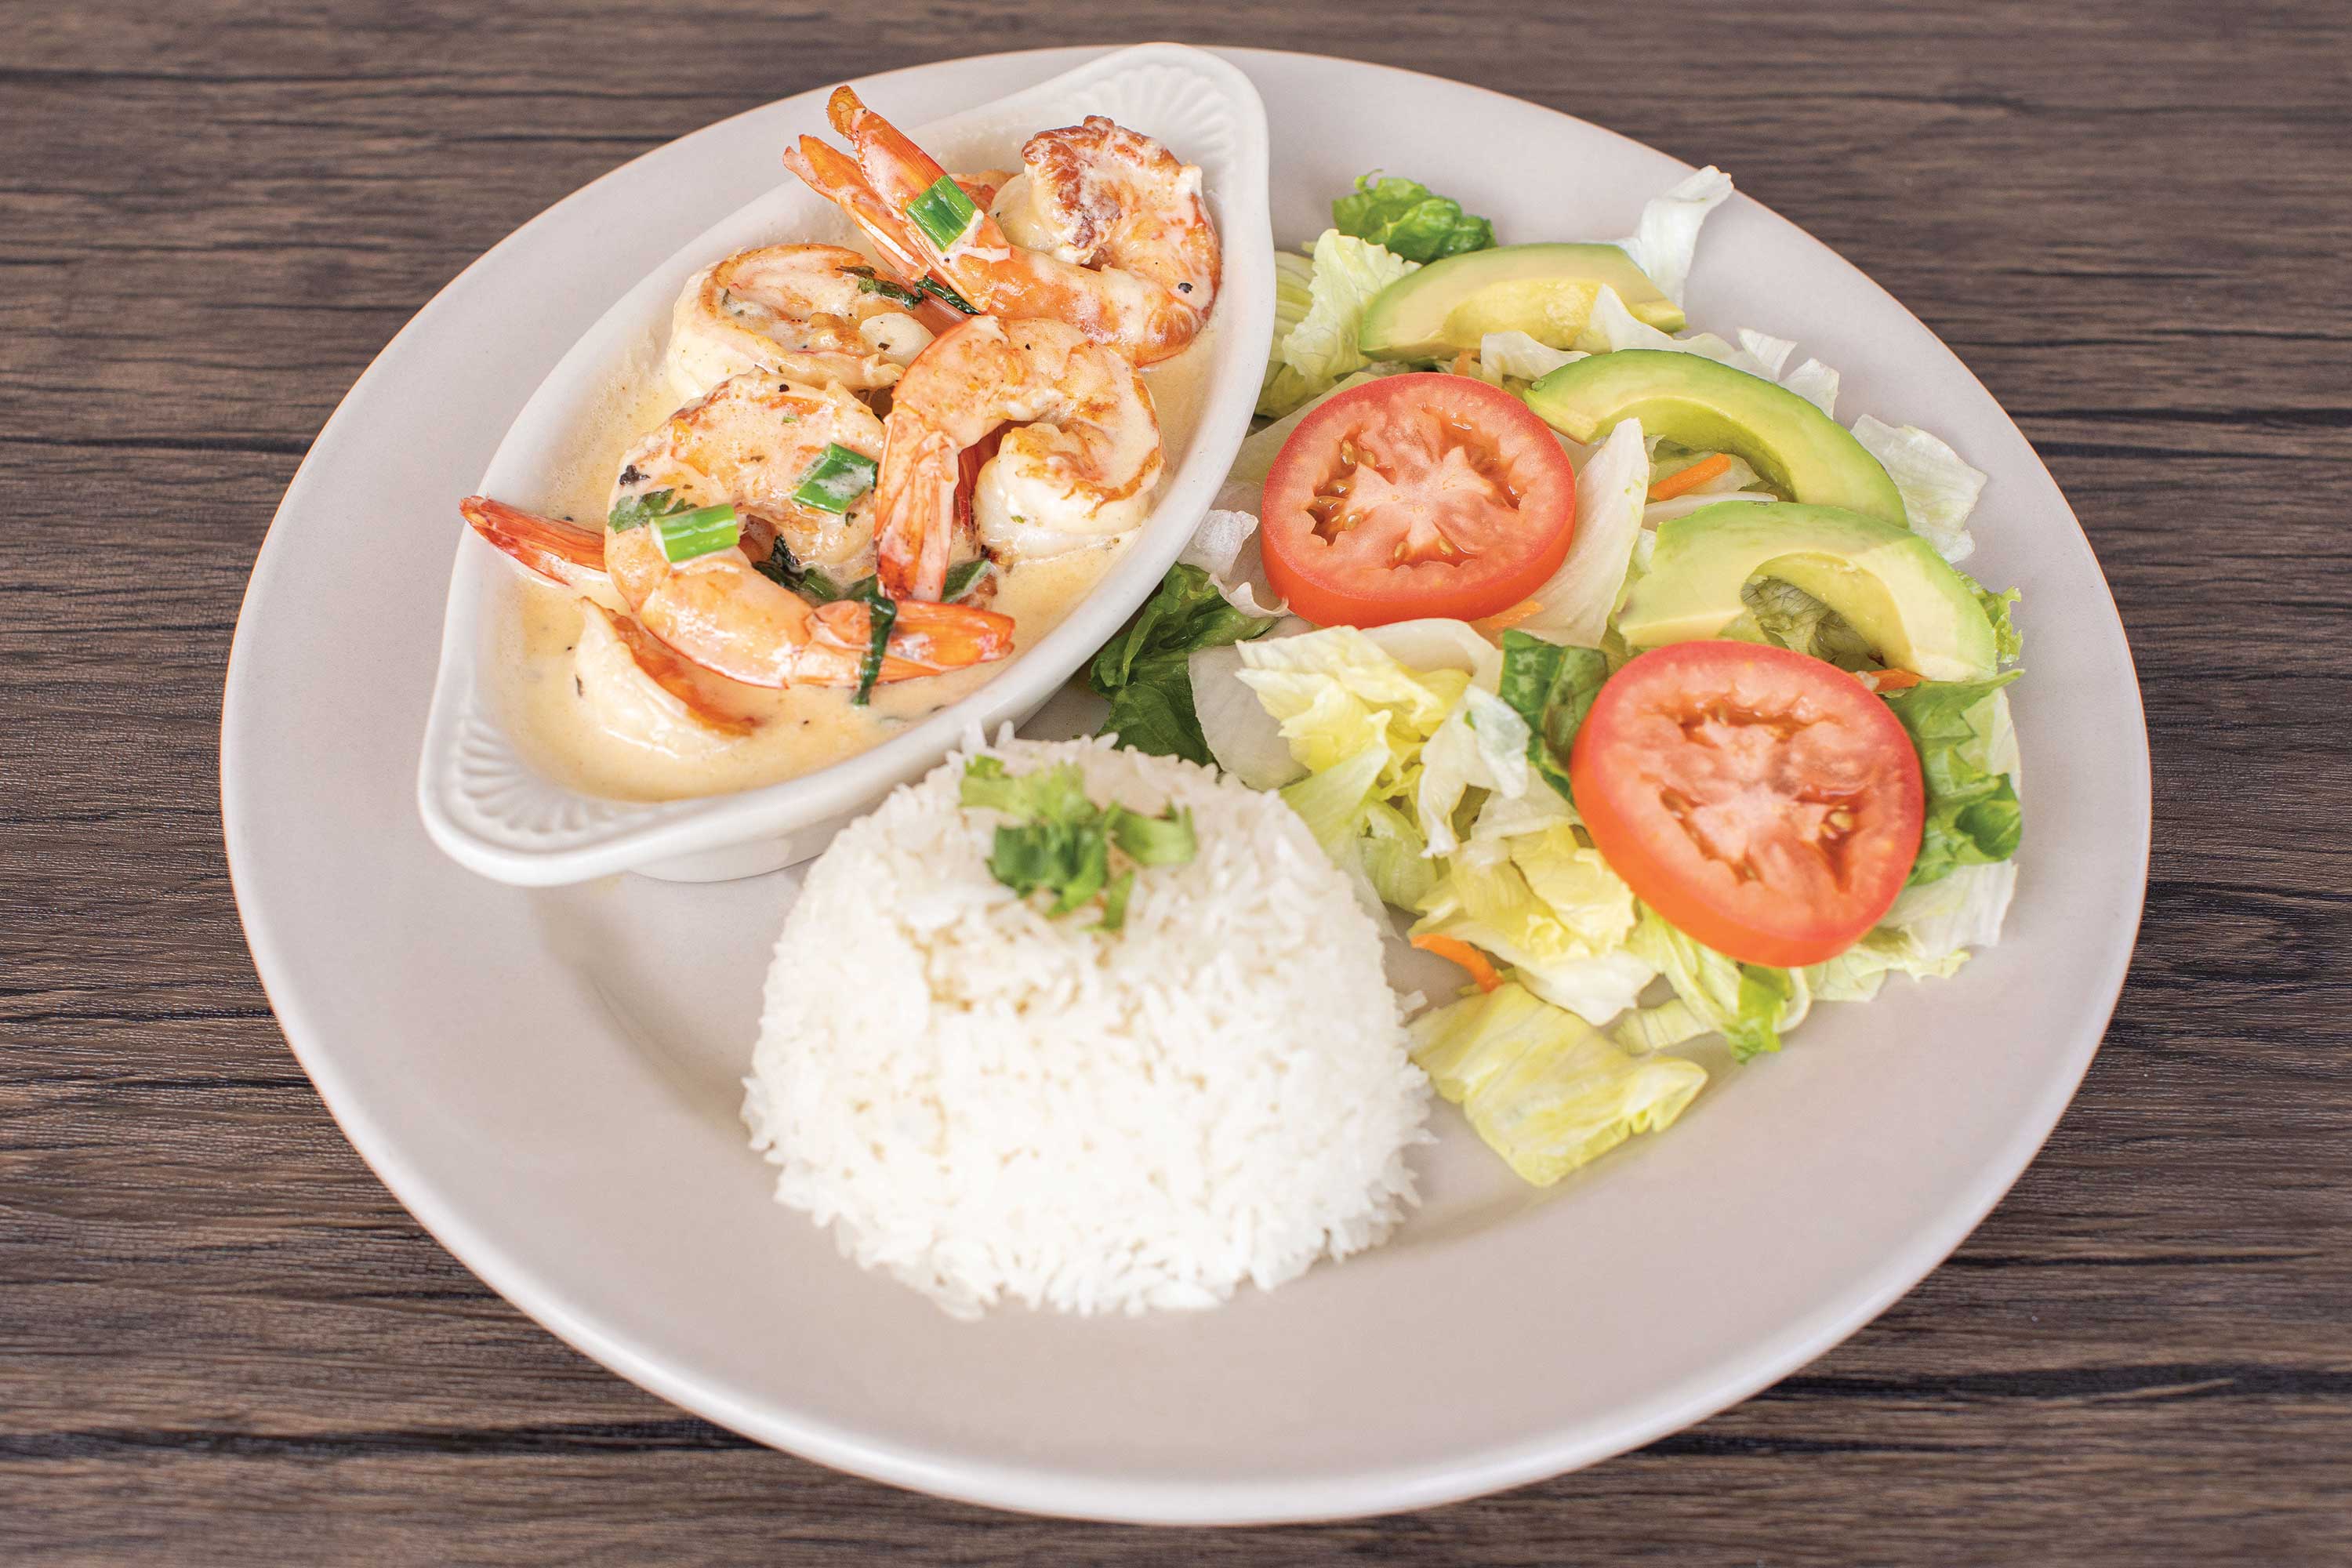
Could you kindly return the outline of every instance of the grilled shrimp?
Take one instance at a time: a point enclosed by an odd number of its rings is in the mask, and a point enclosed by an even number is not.
[[[838,384],[858,391],[890,385],[934,334],[908,308],[870,287],[876,277],[872,264],[858,253],[840,247],[810,244],[772,246],[735,253],[691,278],[675,307],[667,360],[668,375],[680,398],[697,398],[731,376],[758,371],[809,384]]]
[[[982,311],[1011,318],[1064,321],[1141,364],[1180,353],[1201,331],[1219,281],[1219,242],[1201,198],[1199,170],[1178,163],[1163,146],[1097,116],[1080,126],[1034,136],[1024,151],[1025,174],[1011,185],[1027,188],[1019,202],[1001,192],[997,205],[1024,210],[1037,237],[1051,241],[1053,249],[1034,249],[1013,243],[986,205],[978,205],[960,235],[943,246],[906,216],[908,206],[944,176],[938,163],[844,86],[829,100],[830,121],[850,142],[855,157],[809,135],[783,154],[787,166],[855,220],[893,266],[911,275],[935,274]]]
[[[837,384],[820,390],[748,375],[732,379],[643,439],[628,454],[614,490],[614,504],[667,491],[668,506],[733,505],[745,521],[741,543],[677,563],[668,561],[652,526],[609,527],[604,537],[605,567],[621,599],[647,630],[686,658],[731,679],[761,687],[856,683],[872,627],[867,605],[845,599],[814,606],[757,569],[780,537],[798,562],[836,565],[862,559],[872,533],[867,497],[847,499],[840,514],[798,500],[793,494],[834,447],[873,460],[883,446],[881,421]],[[909,605],[900,609],[879,670],[882,681],[909,679],[1003,658],[1013,647],[1011,617],[964,605]]]
[[[959,482],[966,455],[1006,425],[995,455],[980,464],[970,498],[977,541],[994,555],[1024,558],[1055,554],[1125,532],[1142,522],[1162,468],[1161,441],[1150,398],[1133,365],[1073,327],[1044,319],[1004,322],[981,316],[940,337],[910,368],[895,390],[875,500],[879,577],[892,596],[936,601],[959,543]]]
[[[802,504],[793,495],[828,446],[838,446],[872,461],[883,451],[884,424],[857,396],[838,383],[813,386],[766,374],[748,374],[726,380],[675,414],[627,450],[614,500],[669,490],[675,501],[690,507],[730,503],[782,538],[797,562],[833,568],[861,564],[872,541],[871,494],[852,497],[840,513]]]

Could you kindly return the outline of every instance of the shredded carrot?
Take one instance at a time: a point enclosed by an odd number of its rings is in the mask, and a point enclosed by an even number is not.
[[[1475,376],[1476,356],[1474,352],[1466,349],[1458,353],[1451,365],[1451,374],[1465,376]]]
[[[1859,678],[1874,691],[1879,693],[1905,689],[1921,684],[1923,678],[1912,671],[1894,668],[1885,668],[1864,673]]]
[[[1542,606],[1540,601],[1529,599],[1474,623],[1481,632],[1489,635],[1497,634],[1531,617],[1540,612]]]
[[[1725,454],[1717,453],[1702,459],[1652,484],[1646,492],[1649,500],[1664,500],[1685,493],[1727,472],[1731,459]]]
[[[1465,968],[1483,992],[1494,992],[1501,984],[1500,976],[1486,955],[1471,945],[1455,938],[1434,934],[1427,934],[1412,938],[1412,945]]]

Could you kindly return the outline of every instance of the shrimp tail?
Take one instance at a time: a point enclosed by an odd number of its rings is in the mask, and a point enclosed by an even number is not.
[[[604,571],[604,537],[602,530],[593,530],[564,521],[530,513],[484,496],[475,495],[460,500],[460,512],[479,535],[513,560],[543,578],[572,587],[580,571],[601,573]]]
[[[943,593],[962,472],[961,455],[947,434],[900,420],[887,438],[900,445],[898,451],[887,445],[876,497],[877,572],[883,586],[895,600],[938,601]]]
[[[970,605],[909,601],[899,604],[877,679],[884,683],[918,679],[1006,658],[1013,650],[1014,621],[1011,616]],[[871,647],[871,609],[863,602],[841,599],[817,607],[812,616],[811,639],[803,647],[794,679],[805,683],[839,685],[856,684]]]
[[[871,186],[857,163],[845,153],[816,137],[806,134],[782,154],[785,165],[814,192],[835,204],[869,237],[890,265],[909,278],[921,278],[932,265],[907,224]]]

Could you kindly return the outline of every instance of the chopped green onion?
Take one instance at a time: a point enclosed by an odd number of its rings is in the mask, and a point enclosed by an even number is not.
[[[677,500],[671,489],[662,489],[634,496],[625,496],[614,502],[608,516],[608,526],[614,531],[627,531],[688,510],[686,503]]]
[[[869,610],[870,628],[868,648],[861,662],[859,682],[852,700],[856,706],[868,706],[887,653],[887,643],[897,617],[897,605],[880,587],[877,577],[868,576],[844,596],[866,603]]]
[[[1116,846],[1141,867],[1191,862],[1198,847],[1190,809],[1172,809],[1162,816],[1150,817],[1116,805],[1108,813],[1109,833]]]
[[[961,313],[968,316],[979,314],[978,310],[960,293],[946,284],[927,276],[918,281],[917,287],[923,291],[930,294]]]
[[[791,498],[801,504],[835,514],[845,514],[854,501],[875,486],[878,468],[875,459],[835,443],[830,443],[802,477]]]
[[[656,538],[667,561],[678,563],[734,546],[740,538],[740,523],[733,505],[717,505],[659,519],[655,523]]]
[[[973,590],[992,568],[992,563],[984,555],[958,564],[946,574],[941,602],[958,602]]]
[[[968,195],[949,176],[943,175],[908,205],[906,215],[941,251],[950,247],[965,233],[978,211]]]

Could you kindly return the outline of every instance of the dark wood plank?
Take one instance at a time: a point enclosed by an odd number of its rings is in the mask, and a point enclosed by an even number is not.
[[[2352,247],[2352,16],[2329,5],[1697,4],[1633,8],[1124,3],[1079,32],[1331,49],[1486,82],[1738,172],[1742,187],[1837,246],[1952,342],[2036,440],[2098,546],[2138,657],[2155,746],[2158,832],[2141,952],[2104,1052],[2045,1153],[1961,1253],[1867,1331],[1795,1378],[1690,1432],[1560,1481],[1419,1516],[1308,1529],[1175,1537],[1001,1516],[886,1490],[747,1445],[609,1378],[491,1297],[419,1231],[348,1150],[283,1047],[244,954],[220,858],[215,779],[219,676],[251,554],[299,456],[353,376],[437,286],[524,218],[616,163],[710,120],[839,75],[982,49],[1069,42],[1067,15],[996,4],[885,2],[827,14],[706,0],[666,9],[552,0],[499,9],[363,2],[322,14],[205,0],[172,8],[104,4],[0,10],[0,441],[18,514],[0,594],[0,1557],[57,1563],[791,1562],[868,1555],[944,1562],[2343,1562],[2352,1482],[2352,842],[2339,717],[2352,690],[2352,560],[2340,515],[2352,471],[2351,306],[2341,259]]]

